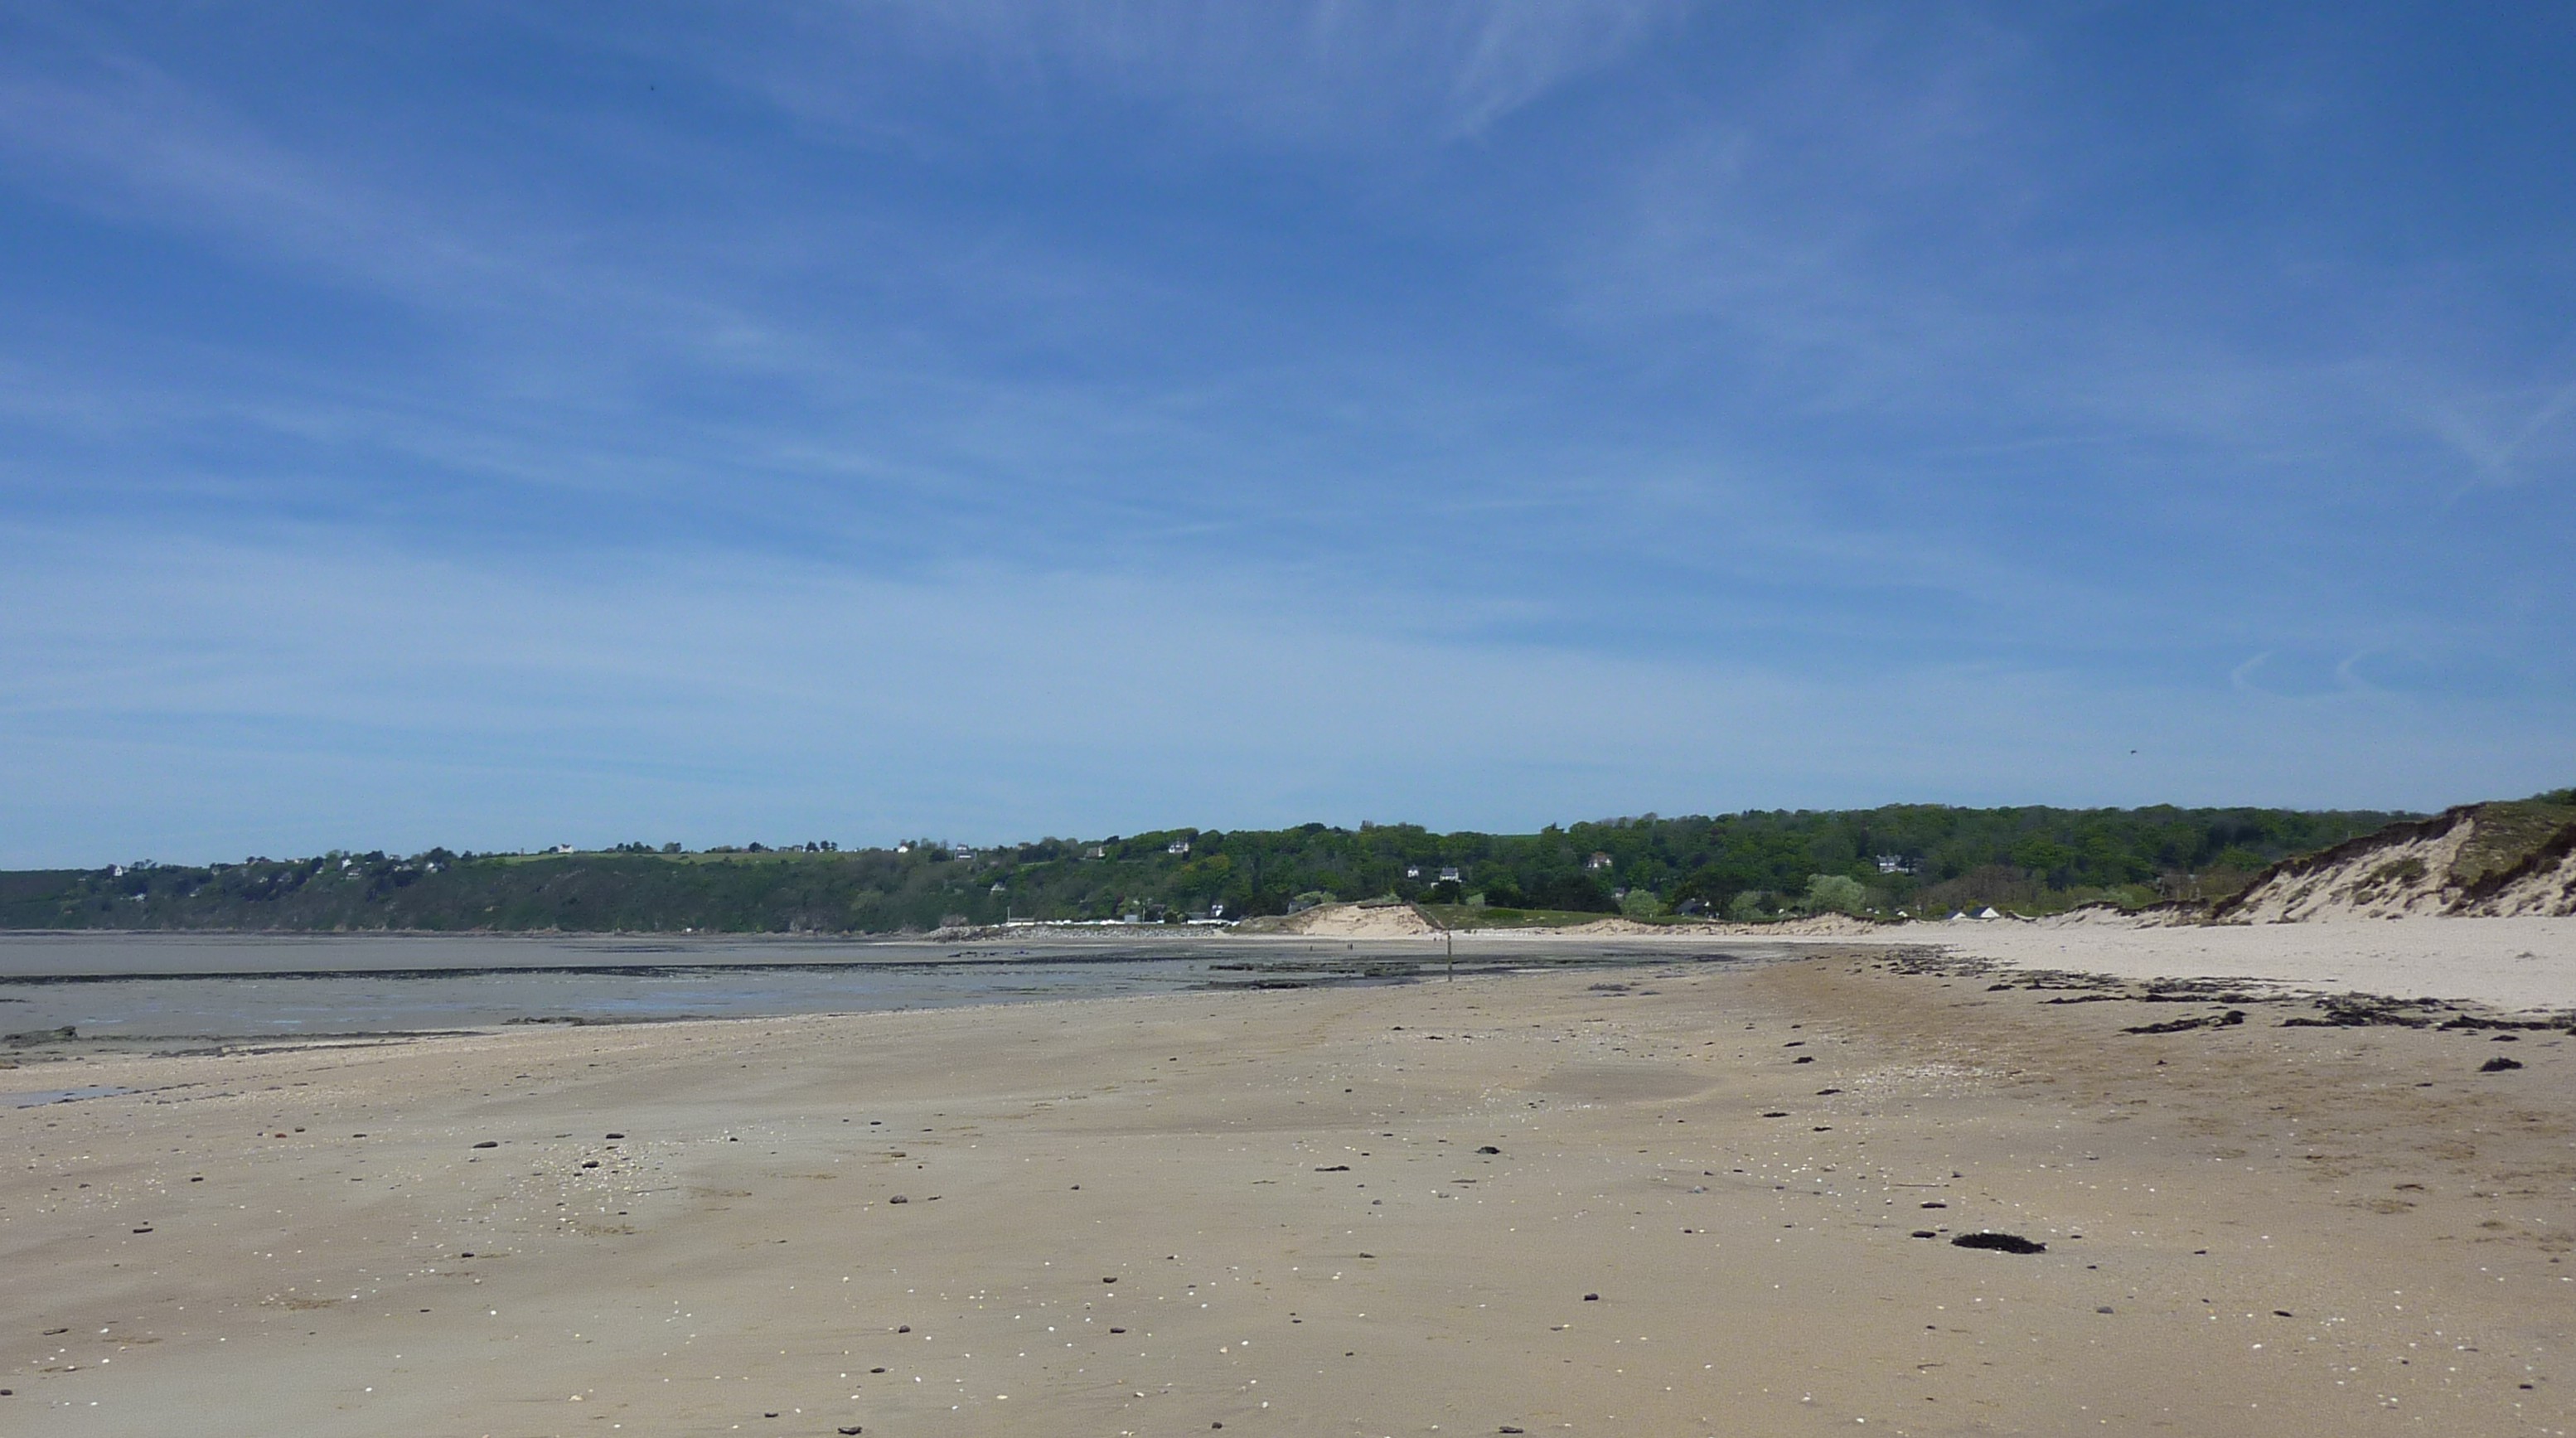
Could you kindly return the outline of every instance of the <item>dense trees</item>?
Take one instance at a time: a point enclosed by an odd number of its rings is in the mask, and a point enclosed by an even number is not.
[[[1750,919],[1823,909],[1890,912],[1991,904],[2047,909],[2093,898],[2140,905],[2164,895],[2214,897],[2269,861],[2365,833],[2400,815],[2255,809],[1970,809],[1913,804],[1862,811],[1757,811],[1725,816],[1605,820],[1519,835],[1437,834],[1415,825],[1304,826],[1272,831],[1169,830],[1090,842],[1052,838],[978,852],[924,839],[890,849],[839,850],[824,841],[730,847],[694,854],[634,841],[612,852],[474,857],[437,849],[403,859],[376,852],[196,867],[136,865],[103,870],[0,874],[0,924],[12,927],[508,930],[886,931],[1006,917],[1175,919],[1214,912],[1230,918],[1282,912],[1303,901],[1377,896],[1591,913],[1703,912]]]

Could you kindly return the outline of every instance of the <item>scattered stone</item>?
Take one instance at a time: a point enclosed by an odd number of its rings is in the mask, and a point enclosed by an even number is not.
[[[858,1435],[864,1432],[862,1425],[839,1426],[835,1431],[846,1438],[850,1435]]]
[[[619,1132],[610,1132],[604,1135],[606,1140],[613,1141],[626,1139],[626,1134]]]
[[[2046,1251],[2046,1245],[2017,1235],[1997,1232],[1981,1232],[1959,1235],[1951,1240],[1952,1246],[2017,1254],[2038,1254]]]
[[[1766,1111],[1759,1116],[1768,1119],[1781,1118],[1791,1116],[1787,1111]]]
[[[496,1149],[499,1145],[498,1141],[487,1140],[478,1142],[471,1146],[475,1149]]]
[[[1830,1087],[1817,1091],[1817,1096],[1831,1096],[1841,1094],[1843,1090],[1836,1087]]]
[[[1498,1155],[1502,1152],[1497,1146],[1488,1145],[1477,1148],[1476,1152],[1483,1155]]]
[[[1916,1230],[1911,1233],[1911,1237],[1918,1239],[1932,1239],[1938,1236],[1934,1230]]]
[[[2221,1028],[2243,1025],[2247,1016],[2243,1010],[2230,1009],[2218,1014],[2124,1028],[2122,1032],[2132,1034],[2169,1034],[2209,1028]]]
[[[1589,1302],[1600,1301],[1600,1295],[1596,1292],[1584,1294],[1583,1301]]]
[[[2493,1073],[2521,1069],[2525,1065],[2508,1057],[2498,1056],[2487,1061],[2480,1066],[2478,1071],[2482,1073]]]
[[[1352,1170],[1348,1164],[1318,1167],[1313,1170],[1320,1173],[1343,1172],[1348,1172]]]
[[[1947,1205],[1945,1201],[1924,1201],[1919,1206],[1925,1209],[1946,1209]]]
[[[890,1204],[908,1204],[909,1200],[907,1196],[898,1194],[889,1197],[887,1201]]]

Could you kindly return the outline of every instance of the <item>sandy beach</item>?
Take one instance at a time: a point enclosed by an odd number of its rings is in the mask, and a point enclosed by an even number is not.
[[[131,1088],[133,1093],[0,1112],[18,1162],[0,1177],[0,1434],[65,1434],[1478,1434],[2563,1433],[2576,1424],[2568,1346],[2576,1320],[2576,1056],[2555,1028],[2328,1027],[2303,997],[2059,982],[1855,943],[1764,966],[1496,976],[1397,987],[1163,996],[920,1012],[532,1031],[342,1048],[34,1064],[0,1074],[0,1089]],[[1965,1248],[1948,1240],[1992,1230],[2046,1245],[2038,1254]]]
[[[2383,920],[2132,928],[2094,922],[1927,924],[1896,931],[2014,967],[2076,969],[2131,978],[2238,978],[2300,992],[2348,992],[2464,1000],[2516,1011],[2576,1010],[2576,918],[2439,918],[2421,917]]]

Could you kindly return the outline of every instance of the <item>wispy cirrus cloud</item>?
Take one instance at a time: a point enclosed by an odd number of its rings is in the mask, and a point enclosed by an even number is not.
[[[924,60],[979,67],[1005,104],[1039,110],[1114,101],[1170,108],[1265,139],[1343,145],[1405,137],[1437,143],[1471,139],[1551,92],[1607,68],[1679,21],[1687,8],[1676,0],[1580,0],[1545,6],[1493,6],[1458,0],[1306,0],[1293,4],[1214,7],[1156,1],[1110,4],[973,0],[958,5],[835,5],[760,16],[702,57],[728,77],[809,119],[933,145],[901,103],[914,95],[893,73]],[[637,41],[657,49],[674,41],[665,35]]]
[[[828,791],[872,834],[1398,814],[1449,822],[1886,796],[2421,801],[2556,781],[2576,636],[2557,578],[2573,523],[2562,201],[2542,184],[2559,106],[2486,107],[2449,77],[2510,73],[2551,42],[2483,16],[2416,30],[2395,10],[2319,27],[2263,13],[1848,11],[1701,4],[895,5],[426,11],[30,5],[0,22],[0,522],[25,554],[0,668],[11,783],[75,827],[80,765],[133,774],[120,825],[211,773],[201,812],[364,816],[335,793],[437,828],[462,793],[496,813],[697,814],[723,838]],[[1475,813],[1425,744],[1498,781]],[[2476,752],[2417,742],[2447,726],[2500,736]],[[1141,701],[1138,676],[1182,676],[1183,699]],[[328,756],[328,786],[293,780],[295,754]]]

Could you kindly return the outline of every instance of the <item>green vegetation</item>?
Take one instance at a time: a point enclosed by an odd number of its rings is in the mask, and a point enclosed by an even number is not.
[[[2576,793],[2562,791],[2522,801],[2492,803],[2480,806],[2470,835],[2451,867],[2452,881],[2466,886],[2517,864],[2531,851],[2576,820]]]
[[[758,844],[681,853],[677,845],[633,843],[602,852],[493,855],[352,853],[202,866],[140,864],[100,870],[0,873],[0,927],[316,931],[889,932],[1020,918],[1161,921],[1280,913],[1330,896],[1385,896],[1428,904],[1463,927],[1532,925],[1616,912],[1649,919],[1709,914],[1750,921],[1817,912],[1940,913],[1990,904],[2036,913],[2099,900],[2135,907],[2169,897],[2218,898],[2269,862],[2371,832],[2400,814],[2252,809],[1970,809],[1911,804],[1863,811],[1760,811],[1716,817],[1614,819],[1516,835],[1432,832],[1409,824],[1228,832],[1175,830],[1091,842],[1051,839],[971,853],[931,842],[845,852],[820,843],[774,849]]]

